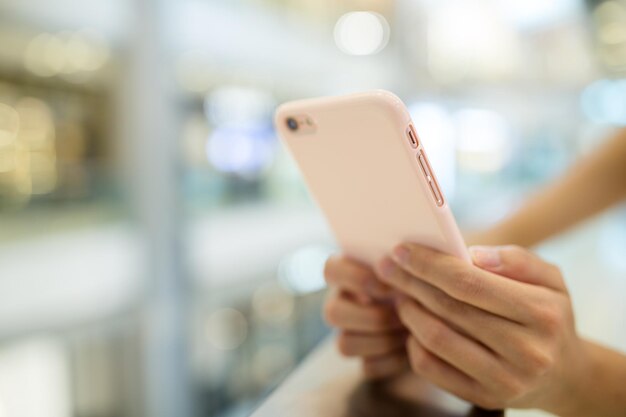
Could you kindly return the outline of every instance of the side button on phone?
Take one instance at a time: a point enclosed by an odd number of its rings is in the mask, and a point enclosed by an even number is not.
[[[437,186],[434,182],[435,181],[431,181],[429,184],[432,193],[436,203],[439,207],[443,205],[443,198]]]
[[[427,181],[432,195],[438,207],[443,206],[443,196],[433,176],[431,171],[430,166],[424,154],[420,151],[417,155],[417,158],[421,169]]]

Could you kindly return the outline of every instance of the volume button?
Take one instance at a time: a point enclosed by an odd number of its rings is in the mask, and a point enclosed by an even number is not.
[[[432,195],[438,207],[442,207],[444,203],[443,196],[433,176],[431,171],[430,166],[424,154],[420,151],[417,155],[417,158],[421,169],[426,179]]]
[[[437,185],[434,181],[433,181],[429,183],[429,185],[437,206],[441,207],[443,204],[443,197],[440,192]]]
[[[430,182],[431,177],[429,169],[424,157],[421,151],[420,151],[417,156],[418,161],[421,169],[424,175],[429,182]]]
[[[430,183],[433,181],[433,177],[428,162],[422,152],[419,152],[418,157],[421,169],[425,176],[427,181]]]

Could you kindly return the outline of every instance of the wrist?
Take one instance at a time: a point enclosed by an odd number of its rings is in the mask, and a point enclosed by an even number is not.
[[[562,385],[563,389],[558,406],[545,409],[562,417],[587,417],[600,416],[604,417],[623,416],[626,404],[626,356],[597,344],[580,338],[580,346],[578,358],[574,357],[564,366],[571,370],[563,380]]]
[[[488,229],[482,230],[474,230],[463,232],[465,243],[466,241],[467,246],[480,245],[491,246],[495,246],[513,243],[496,225]]]
[[[576,343],[578,346],[573,350],[573,354],[569,355],[568,363],[563,363],[562,378],[555,385],[559,387],[560,395],[557,396],[555,404],[545,409],[562,417],[586,417],[593,416],[593,401],[590,397],[590,393],[588,385],[595,383],[590,376],[594,374],[594,370],[597,366],[592,344],[586,340],[578,338]]]

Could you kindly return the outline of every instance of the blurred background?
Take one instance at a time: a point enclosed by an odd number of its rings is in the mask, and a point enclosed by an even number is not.
[[[626,125],[626,0],[93,0],[0,0],[0,417],[246,416],[328,331],[320,316],[324,285],[321,272],[325,259],[334,249],[330,232],[308,195],[296,168],[278,142],[272,123],[273,108],[285,100],[379,88],[393,91],[406,102],[462,229],[485,227],[507,214],[533,190],[560,173],[617,127]],[[564,268],[577,305],[581,331],[626,350],[626,261],[626,214],[619,208],[538,250]]]

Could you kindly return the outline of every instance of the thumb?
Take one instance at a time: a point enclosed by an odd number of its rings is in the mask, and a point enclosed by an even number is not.
[[[546,262],[531,252],[518,246],[511,245],[509,246],[473,246],[469,248],[470,254],[475,265],[481,268],[505,277],[530,284],[539,285],[562,291],[566,288],[559,269],[554,265]]]

